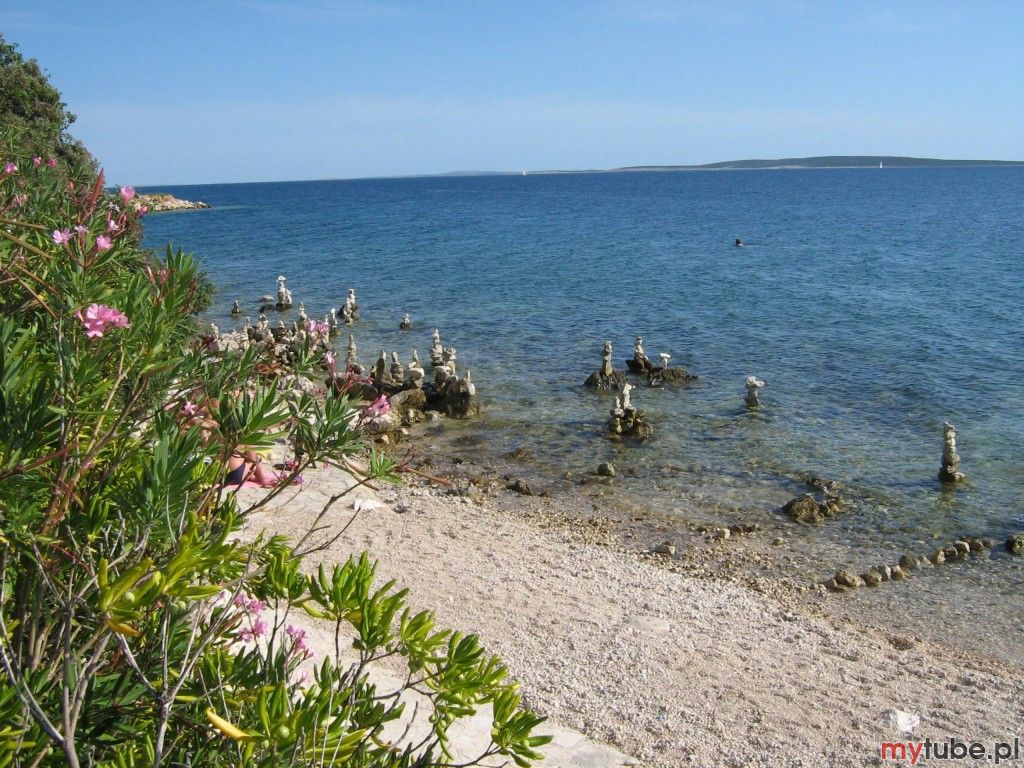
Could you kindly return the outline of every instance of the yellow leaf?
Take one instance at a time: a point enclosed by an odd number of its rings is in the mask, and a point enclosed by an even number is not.
[[[125,623],[116,620],[112,618],[109,618],[104,621],[110,629],[119,634],[132,637],[140,637],[142,633],[138,630]]]

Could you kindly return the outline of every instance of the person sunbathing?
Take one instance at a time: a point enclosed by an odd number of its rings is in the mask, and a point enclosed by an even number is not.
[[[279,474],[264,462],[264,457],[261,453],[246,446],[238,446],[227,459],[227,472],[223,485],[228,486],[241,486],[248,481],[264,487],[275,487],[287,478],[287,474]],[[208,444],[219,436],[219,424],[211,415],[219,409],[219,401],[210,397],[201,397],[197,403],[187,399],[182,409],[185,428],[199,426],[203,442]],[[296,482],[301,482],[301,478],[296,478]]]
[[[252,482],[264,487],[273,487],[278,485],[287,478],[287,474],[282,475],[267,466],[262,455],[254,451],[240,447],[237,451],[233,452],[229,458],[227,464],[228,473],[225,477],[224,485],[235,485],[240,486],[247,482]]]

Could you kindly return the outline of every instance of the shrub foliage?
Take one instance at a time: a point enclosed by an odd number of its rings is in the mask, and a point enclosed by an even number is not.
[[[198,338],[193,315],[203,300],[203,287],[192,258],[177,251],[155,259],[139,247],[139,218],[128,203],[132,190],[105,193],[102,178],[86,178],[8,135],[5,145],[23,148],[5,159],[0,185],[0,766],[96,765],[109,766],[436,766],[453,764],[449,728],[487,703],[493,706],[491,741],[476,759],[529,765],[547,739],[532,733],[542,718],[524,710],[500,660],[486,653],[477,637],[437,628],[430,612],[413,612],[393,583],[377,584],[374,564],[365,553],[312,573],[302,562],[322,540],[327,507],[301,542],[265,535],[248,544],[235,536],[250,513],[273,502],[284,487],[271,488],[246,509],[223,486],[226,459],[241,446],[264,447],[281,438],[303,447],[294,474],[314,464],[335,466],[364,449],[352,427],[355,406],[343,396],[316,397],[281,391],[257,353],[215,354]],[[306,629],[316,622],[334,627],[335,652],[311,659]],[[380,691],[370,670],[388,656],[403,663],[403,683]],[[323,360],[310,348],[287,373],[315,377]],[[425,723],[415,739],[401,736],[412,696]],[[368,478],[395,480],[392,462],[370,453]],[[211,424],[198,425],[187,417],[201,400],[211,409]]]

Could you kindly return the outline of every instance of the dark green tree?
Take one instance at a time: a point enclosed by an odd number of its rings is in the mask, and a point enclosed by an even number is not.
[[[68,133],[68,127],[77,119],[62,100],[59,91],[50,84],[46,74],[36,60],[24,58],[13,43],[8,43],[0,33],[0,125],[5,126],[4,137],[14,141],[14,145],[2,149],[24,157],[38,155],[60,159],[76,173],[87,174],[96,170],[96,162],[83,144]]]

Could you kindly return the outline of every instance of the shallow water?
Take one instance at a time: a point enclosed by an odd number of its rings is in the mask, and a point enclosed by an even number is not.
[[[342,304],[347,287],[356,287],[362,318],[353,329],[365,364],[382,348],[425,356],[435,326],[479,384],[485,414],[462,428],[480,438],[478,449],[496,454],[527,444],[535,457],[529,466],[540,473],[585,472],[607,458],[629,474],[622,486],[659,506],[715,518],[731,510],[769,517],[813,475],[843,482],[853,509],[807,536],[809,546],[855,558],[928,547],[964,534],[1000,537],[1024,527],[1024,277],[1021,249],[1024,167],[653,173],[397,179],[178,187],[161,190],[211,203],[214,209],[147,217],[146,241],[156,248],[169,240],[196,253],[222,291],[211,314],[222,329],[231,325],[227,310],[236,297],[255,315],[258,296],[273,292],[279,272],[313,317]],[[578,386],[599,364],[603,339],[611,339],[621,368],[639,333],[652,360],[662,351],[701,377],[694,384],[674,389],[634,388],[633,400],[655,424],[656,440],[641,447],[611,443],[603,435],[611,399]],[[959,568],[958,588],[1017,595],[1024,579],[1004,556],[981,568]],[[937,482],[944,420],[955,423],[968,482],[951,492]],[[749,373],[766,381],[761,412],[750,414],[743,407],[743,381]],[[401,313],[411,312],[416,329],[398,331]],[[1005,626],[1019,632],[1024,620],[1019,614]]]

